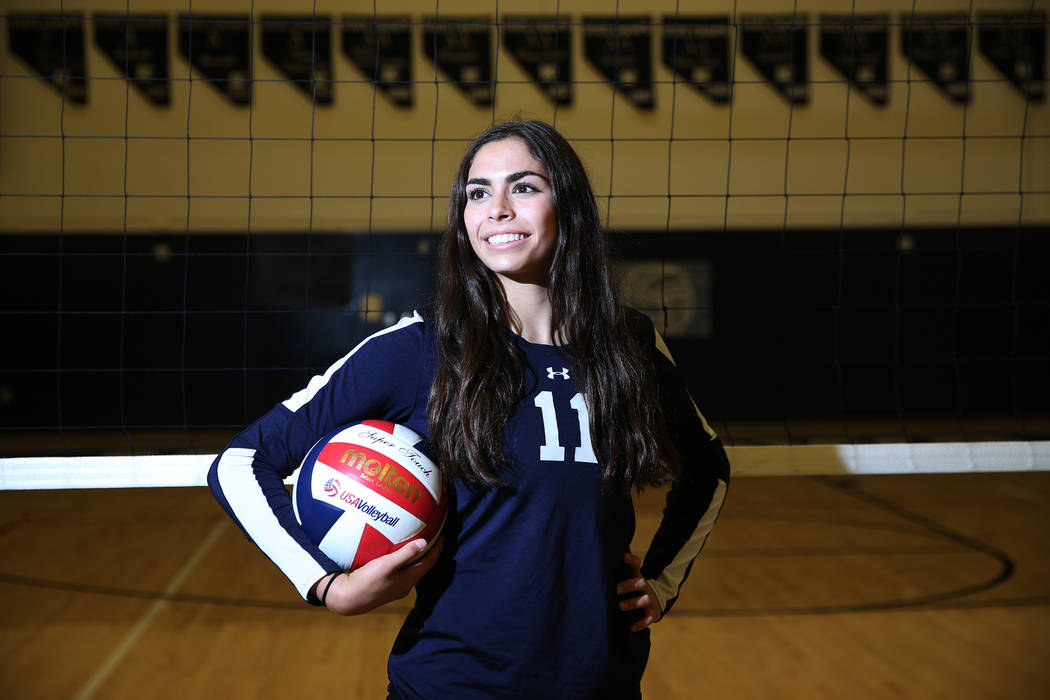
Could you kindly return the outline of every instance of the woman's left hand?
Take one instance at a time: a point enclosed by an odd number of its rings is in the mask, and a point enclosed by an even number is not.
[[[624,560],[631,568],[634,576],[617,584],[617,594],[622,595],[636,593],[642,594],[620,602],[619,607],[621,611],[642,610],[644,615],[631,628],[631,632],[637,632],[645,629],[661,619],[662,613],[659,601],[648,581],[641,574],[641,559],[627,552],[624,556]]]

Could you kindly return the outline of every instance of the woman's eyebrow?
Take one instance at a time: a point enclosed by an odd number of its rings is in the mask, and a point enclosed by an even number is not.
[[[528,176],[534,176],[547,181],[546,176],[536,172],[528,170],[522,170],[511,174],[506,177],[506,182],[509,183],[514,182]]]
[[[514,182],[528,176],[534,176],[542,179],[548,182],[548,178],[542,174],[531,170],[522,170],[510,174],[505,178],[505,182],[510,183]],[[479,178],[470,178],[466,184],[469,185],[474,184],[484,186],[491,186],[491,181],[487,178]]]

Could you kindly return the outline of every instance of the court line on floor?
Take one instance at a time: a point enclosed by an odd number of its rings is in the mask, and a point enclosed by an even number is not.
[[[998,586],[1011,578],[1016,567],[1011,556],[1000,548],[944,524],[931,517],[913,511],[888,498],[877,495],[858,486],[856,480],[814,475],[811,479],[841,493],[845,494],[914,524],[943,539],[984,555],[998,562],[1000,566],[999,573],[987,581],[976,585],[969,592],[979,592]]]
[[[853,488],[851,483],[835,477],[809,477],[837,492],[850,495],[916,526],[934,536],[961,547],[966,551],[989,556],[1000,563],[1000,573],[988,580],[960,588],[912,598],[828,605],[770,608],[688,609],[679,606],[674,612],[675,616],[699,618],[811,615],[828,615],[925,609],[969,609],[991,607],[1043,606],[1050,602],[1050,596],[1035,596],[995,600],[965,601],[959,598],[992,589],[1010,579],[1015,564],[1005,552],[892,502],[860,489]],[[304,610],[301,600],[278,601],[248,600],[177,593],[175,589],[156,592],[79,584],[0,573],[0,582],[97,594],[152,599],[157,604],[171,602],[271,609]],[[404,615],[406,611],[396,606],[389,606],[376,613]],[[872,554],[861,549],[852,554]],[[919,553],[902,550],[900,554]],[[850,552],[837,552],[840,556]]]
[[[1050,595],[1036,595],[1007,598],[968,600],[951,599],[941,600],[942,594],[937,594],[935,599],[924,598],[881,601],[866,603],[770,608],[691,608],[676,606],[670,617],[714,618],[727,617],[808,616],[927,610],[957,610],[1014,607],[1044,607],[1050,605]],[[310,614],[318,610],[306,605],[298,598],[285,601],[250,599],[240,599],[192,594],[167,593],[68,583],[55,580],[0,573],[0,583],[88,594],[155,600],[179,604],[212,605],[230,608],[244,608],[287,611]],[[368,613],[376,615],[407,615],[409,606],[389,604]]]
[[[224,517],[207,534],[200,544],[171,579],[164,590],[164,596],[154,601],[149,608],[74,696],[72,700],[90,700],[101,686],[138,642],[157,616],[170,603],[170,596],[174,595],[228,527],[230,521]]]
[[[945,540],[992,559],[1000,565],[996,575],[981,581],[959,588],[901,600],[877,602],[853,606],[856,612],[932,606],[971,595],[989,591],[1003,584],[1012,577],[1016,567],[1012,557],[1006,552],[994,546],[941,523],[930,517],[910,510],[887,498],[879,496],[859,487],[855,480],[823,476],[811,476],[810,479],[842,494],[891,514],[905,521],[912,523]],[[828,606],[827,610],[836,611],[840,606]]]
[[[893,601],[876,602],[869,604],[849,604],[803,607],[702,609],[673,609],[668,618],[684,617],[693,618],[732,618],[826,616],[873,613],[911,613],[928,611],[977,610],[1000,608],[1029,608],[1050,606],[1050,596],[1046,595],[1027,597],[964,601],[954,599],[938,600],[941,596]]]

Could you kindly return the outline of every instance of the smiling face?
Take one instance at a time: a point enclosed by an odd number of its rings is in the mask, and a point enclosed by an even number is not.
[[[551,258],[558,236],[558,227],[547,171],[520,138],[511,137],[484,145],[476,152],[468,173],[463,218],[471,245],[479,260],[506,284],[507,280],[525,284],[546,284]]]

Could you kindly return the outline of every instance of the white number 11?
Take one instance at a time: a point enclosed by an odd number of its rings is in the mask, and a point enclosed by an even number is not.
[[[556,417],[556,412],[552,391],[542,391],[535,397],[534,404],[541,410],[544,428],[544,444],[540,446],[540,460],[545,461],[565,461],[565,448],[559,443],[559,432]],[[570,405],[577,413],[581,438],[581,445],[575,448],[574,456],[575,462],[588,463],[598,463],[593,451],[589,429],[589,417],[585,401],[581,393],[576,393],[570,401]]]

